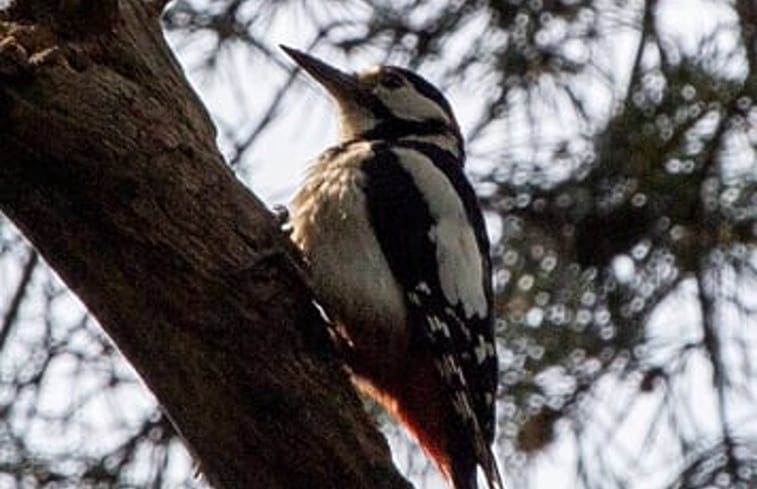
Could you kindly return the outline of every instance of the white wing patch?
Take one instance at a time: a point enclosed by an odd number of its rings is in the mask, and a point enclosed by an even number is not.
[[[436,258],[439,270],[439,281],[446,300],[453,305],[461,305],[465,314],[469,318],[475,314],[482,318],[486,316],[488,307],[483,284],[483,264],[476,239],[462,202],[454,188],[445,175],[421,152],[408,148],[393,148],[400,164],[411,176],[429,208],[430,213],[436,224],[429,232],[429,237],[436,246]]]
[[[467,222],[467,218],[463,215],[466,221],[462,222],[458,219],[442,219],[430,232],[436,245],[437,262],[439,266],[440,283],[445,296],[450,303],[456,305],[461,303],[466,317],[470,318],[474,314],[485,317],[487,309],[486,299],[483,293],[482,274],[482,262],[476,239],[471,227]]]
[[[495,352],[494,345],[486,340],[483,335],[478,335],[478,344],[474,347],[474,351],[476,356],[477,364],[483,364],[487,360],[495,356]]]

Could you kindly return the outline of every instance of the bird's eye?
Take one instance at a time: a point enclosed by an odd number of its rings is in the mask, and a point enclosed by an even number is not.
[[[388,72],[383,72],[379,78],[379,82],[382,86],[393,90],[401,87],[404,83],[403,79],[398,75],[394,73]]]

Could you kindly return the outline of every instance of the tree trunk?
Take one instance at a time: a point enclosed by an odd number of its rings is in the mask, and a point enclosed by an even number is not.
[[[387,444],[371,423],[332,352],[292,246],[263,205],[233,176],[215,147],[213,127],[165,43],[158,22],[162,2],[139,0],[20,0],[0,17],[0,209],[13,221],[92,312],[145,381],[198,458],[211,483],[219,488],[348,487],[409,487],[391,465]]]

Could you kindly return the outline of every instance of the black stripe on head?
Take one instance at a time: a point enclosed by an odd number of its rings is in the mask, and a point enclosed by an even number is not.
[[[398,139],[405,136],[421,136],[450,133],[449,129],[443,122],[435,120],[417,121],[412,121],[399,119],[389,116],[390,118],[385,118],[375,127],[361,135],[366,139],[388,139],[386,140]]]
[[[457,149],[457,154],[447,153],[447,157],[451,157],[457,161],[458,165],[462,167],[465,161],[464,144],[462,136],[457,128],[451,128],[439,120],[412,121],[397,119],[390,115],[390,119],[385,118],[377,125],[373,128],[361,134],[359,138],[367,140],[399,140],[408,136],[420,137],[432,135],[447,135],[452,138]],[[418,143],[423,146],[428,147],[433,147],[436,151],[445,152],[441,147],[428,143]],[[376,104],[384,105],[377,101]]]
[[[372,84],[359,94],[358,104],[368,109],[377,122],[375,126],[357,135],[359,139],[374,140],[395,140],[411,136],[419,137],[439,135],[449,135],[457,149],[456,157],[464,159],[463,144],[463,139],[450,104],[441,92],[430,83],[420,76],[404,68],[393,66],[382,66],[378,72],[373,71],[367,72],[364,76],[369,79],[378,76],[371,83],[377,83],[392,89],[386,82],[381,80],[382,75],[392,75],[396,78],[403,78],[418,95],[438,107],[446,116],[446,120],[435,115],[427,119],[408,119],[402,118],[402,114],[395,114],[385,103],[381,98],[373,93]]]

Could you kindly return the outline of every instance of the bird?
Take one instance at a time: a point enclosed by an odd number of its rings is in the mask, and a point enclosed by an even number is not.
[[[414,72],[398,66],[380,65],[355,73],[347,73],[307,53],[282,45],[282,49],[330,95],[338,109],[339,142],[325,151],[310,165],[304,182],[291,202],[291,238],[300,248],[311,273],[315,296],[334,323],[346,365],[357,388],[378,402],[410,431],[453,489],[477,489],[479,466],[490,489],[504,487],[493,451],[498,364],[495,345],[490,246],[483,215],[474,190],[464,172],[465,153],[462,134],[449,102],[437,88]]]

